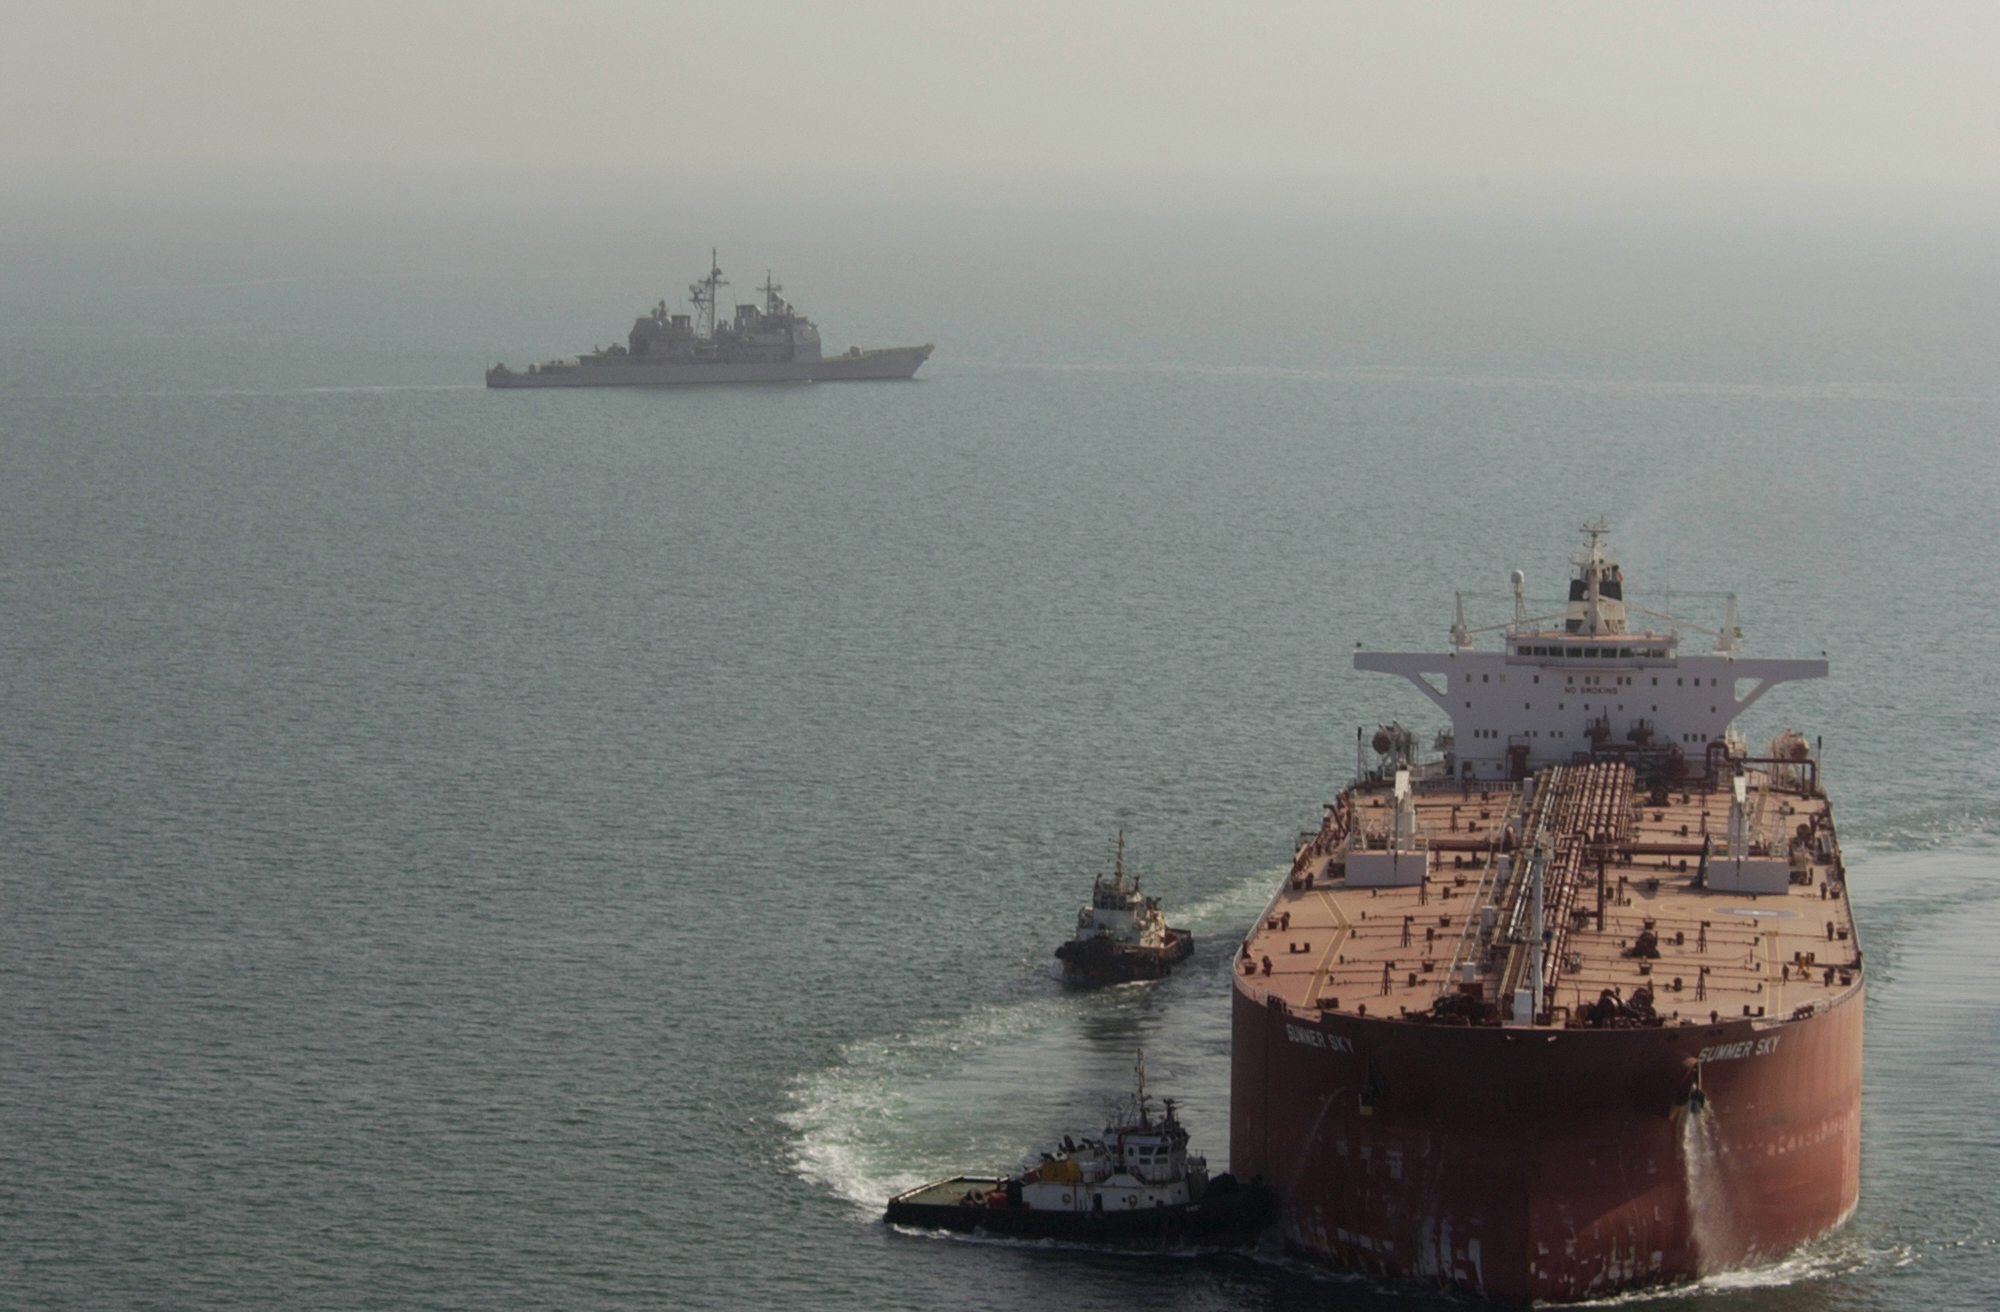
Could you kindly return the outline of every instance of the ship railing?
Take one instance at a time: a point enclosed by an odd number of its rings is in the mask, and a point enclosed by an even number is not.
[[[1445,776],[1413,781],[1412,790],[1416,795],[1425,796],[1457,792],[1462,793],[1474,789],[1484,793],[1521,792],[1524,781],[1512,780],[1469,780]]]
[[[1392,825],[1379,827],[1357,826],[1338,848],[1336,854],[1344,859],[1347,853],[1359,851],[1396,851],[1419,852],[1429,849],[1429,836],[1419,835],[1399,842]]]
[[[1771,816],[1775,790],[1768,786],[1754,790],[1754,802],[1745,818],[1744,831],[1747,851],[1761,845],[1767,856],[1779,850],[1781,845],[1773,843]]]

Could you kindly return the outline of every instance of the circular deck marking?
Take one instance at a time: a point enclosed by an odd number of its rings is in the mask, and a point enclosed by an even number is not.
[[[1794,911],[1753,908],[1720,908],[1717,913],[1752,918],[1799,918],[1800,913]]]

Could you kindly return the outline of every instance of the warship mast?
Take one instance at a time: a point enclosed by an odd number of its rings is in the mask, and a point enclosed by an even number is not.
[[[719,297],[719,288],[729,285],[719,267],[717,249],[711,248],[711,269],[705,277],[689,287],[690,299],[697,309],[696,330],[698,337],[712,340],[716,334]]]

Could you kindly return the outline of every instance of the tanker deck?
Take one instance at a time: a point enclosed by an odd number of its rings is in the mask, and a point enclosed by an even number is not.
[[[1297,1010],[1385,1017],[1429,1016],[1439,995],[1465,1016],[1513,1002],[1532,954],[1505,925],[1526,918],[1531,891],[1519,875],[1519,832],[1539,832],[1556,844],[1554,867],[1545,875],[1544,916],[1554,940],[1546,954],[1549,1000],[1539,1009],[1543,1026],[1581,1023],[1607,989],[1625,999],[1646,988],[1662,1024],[1682,1028],[1737,1018],[1778,1022],[1798,1011],[1823,1012],[1854,989],[1858,960],[1838,869],[1826,855],[1801,868],[1813,881],[1768,893],[1720,891],[1698,885],[1705,864],[1725,865],[1719,843],[1732,803],[1730,786],[1698,781],[1658,802],[1632,801],[1630,767],[1604,764],[1554,768],[1542,778],[1541,808],[1518,786],[1414,786],[1415,830],[1435,864],[1429,878],[1415,886],[1349,886],[1339,850],[1355,831],[1386,833],[1395,805],[1388,782],[1368,783],[1342,794],[1264,918],[1244,942],[1240,964],[1244,986]],[[1804,826],[1814,838],[1834,833],[1827,800],[1746,771],[1751,826],[1788,831],[1774,843],[1782,852]],[[1654,955],[1631,956],[1646,935]]]

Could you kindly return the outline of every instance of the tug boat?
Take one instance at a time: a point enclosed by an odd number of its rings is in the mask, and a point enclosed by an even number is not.
[[[1076,988],[1164,978],[1175,963],[1192,954],[1194,943],[1190,931],[1167,926],[1158,899],[1142,896],[1139,877],[1125,873],[1122,862],[1124,835],[1120,830],[1113,873],[1096,876],[1090,901],[1079,909],[1074,937],[1057,948],[1055,956],[1064,963],[1065,981]]]
[[[895,1196],[887,1205],[885,1221],[904,1226],[1140,1248],[1248,1246],[1276,1216],[1276,1197],[1260,1177],[1241,1185],[1229,1172],[1209,1178],[1205,1159],[1188,1153],[1188,1134],[1176,1117],[1174,1099],[1163,1099],[1163,1113],[1153,1113],[1141,1053],[1136,1091],[1098,1138],[1065,1139],[1053,1150],[1014,1174],[990,1177],[958,1176],[935,1181]]]

